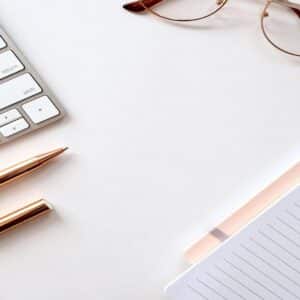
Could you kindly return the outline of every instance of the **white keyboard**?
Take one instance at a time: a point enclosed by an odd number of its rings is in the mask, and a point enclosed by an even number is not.
[[[64,114],[63,110],[53,94],[17,47],[4,31],[0,27],[0,144],[4,143],[49,124],[62,118]]]

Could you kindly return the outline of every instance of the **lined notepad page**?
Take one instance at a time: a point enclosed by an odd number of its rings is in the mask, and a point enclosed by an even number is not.
[[[300,298],[300,188],[298,187],[291,192],[244,229],[221,246],[212,254],[183,275],[168,287],[166,292],[171,300],[229,300],[242,299],[246,300],[263,299],[267,300],[278,299],[291,300]]]

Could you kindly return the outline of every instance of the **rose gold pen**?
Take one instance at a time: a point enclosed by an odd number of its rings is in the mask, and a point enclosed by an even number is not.
[[[52,151],[41,154],[38,155],[8,167],[0,172],[0,186],[26,175],[43,166],[47,163],[67,150],[67,148],[59,148]],[[51,212],[52,208],[50,204],[42,199],[37,201],[30,203],[25,206],[14,211],[4,216],[0,217],[0,234],[16,227],[31,220]]]
[[[59,148],[52,151],[37,155],[33,157],[8,167],[0,171],[0,186],[1,186],[14,180],[24,176],[43,166],[51,160],[58,156],[64,152],[69,148],[66,147],[64,148]]]
[[[8,214],[1,217],[0,218],[0,234],[1,234],[7,231],[15,228],[36,218],[44,215],[50,212],[51,212],[52,208],[50,204],[45,201],[46,200],[41,199],[41,200],[36,201],[29,204],[12,212],[8,213]]]

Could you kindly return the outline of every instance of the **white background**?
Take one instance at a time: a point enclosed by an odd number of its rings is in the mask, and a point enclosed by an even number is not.
[[[1,23],[45,79],[67,109],[69,116],[61,123],[1,147],[1,166],[62,145],[70,146],[70,152],[46,168],[17,183],[1,189],[1,214],[43,196],[55,206],[56,211],[53,215],[0,237],[0,300],[51,300],[55,299],[146,300],[163,299],[163,287],[185,268],[182,257],[184,248],[233,211],[299,159],[300,94],[299,79],[300,61],[279,53],[265,42],[259,29],[259,15],[264,5],[262,1],[232,1],[220,16],[207,23],[184,27],[158,21],[149,16],[134,16],[121,9],[121,2],[108,0],[42,0],[0,0],[0,17]]]

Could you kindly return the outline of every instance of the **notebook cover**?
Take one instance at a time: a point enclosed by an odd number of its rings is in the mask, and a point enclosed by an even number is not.
[[[233,235],[241,230],[246,224],[250,222],[263,211],[268,207],[273,204],[294,187],[300,183],[300,163],[298,163],[253,198],[245,205],[203,237],[186,250],[184,257],[188,263],[193,264],[199,261],[205,257],[224,241],[231,237]]]

